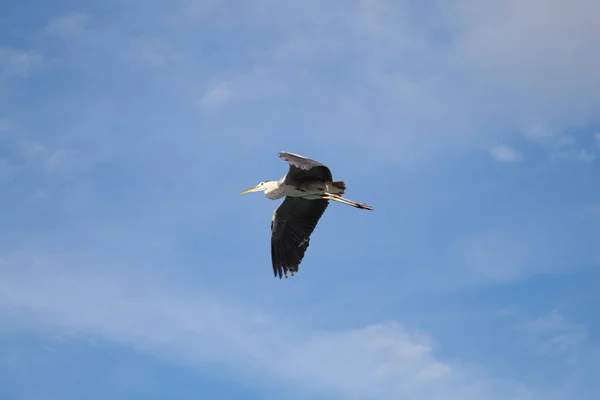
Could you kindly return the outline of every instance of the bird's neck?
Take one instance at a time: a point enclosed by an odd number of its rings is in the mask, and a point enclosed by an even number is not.
[[[264,191],[265,196],[270,199],[274,199],[272,200],[278,199],[284,196],[285,194],[278,181],[269,181],[265,182],[266,189]]]

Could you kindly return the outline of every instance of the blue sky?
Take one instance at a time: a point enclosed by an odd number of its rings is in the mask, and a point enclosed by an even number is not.
[[[551,399],[597,399],[600,386],[594,374],[600,364],[599,294],[600,264],[600,70],[598,2],[590,0],[473,1],[255,1],[56,1],[4,2],[0,16],[0,350],[0,397],[4,399],[392,399]],[[283,149],[324,162],[348,187],[346,197],[374,206],[372,213],[333,203],[318,225],[298,275],[284,281],[272,278],[268,224],[277,204],[260,194],[240,196],[239,192],[263,180],[281,178],[288,166],[276,157]]]

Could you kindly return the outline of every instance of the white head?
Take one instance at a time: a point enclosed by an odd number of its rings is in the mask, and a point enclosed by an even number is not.
[[[262,191],[265,193],[266,197],[273,198],[278,198],[279,192],[279,181],[262,181],[254,187],[241,192],[241,194],[245,194]]]

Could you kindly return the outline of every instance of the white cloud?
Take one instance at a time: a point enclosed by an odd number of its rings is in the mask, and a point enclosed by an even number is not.
[[[64,149],[55,148],[49,144],[36,140],[29,139],[25,133],[19,129],[15,131],[7,133],[3,138],[0,134],[0,141],[8,151],[3,155],[4,159],[0,158],[0,174],[4,180],[10,180],[22,173],[48,174],[59,172],[68,160],[67,153]]]
[[[431,154],[503,142],[505,138],[488,139],[512,124],[525,126],[532,120],[561,132],[572,116],[560,107],[566,104],[579,114],[594,105],[592,93],[574,83],[557,80],[575,95],[557,96],[556,81],[538,91],[526,80],[528,70],[544,71],[561,52],[550,52],[542,61],[513,54],[511,59],[524,65],[506,71],[479,59],[481,53],[506,51],[512,40],[474,43],[479,29],[495,30],[493,38],[515,27],[489,10],[499,6],[465,1],[444,6],[453,10],[458,3],[493,20],[488,26],[478,18],[450,21],[439,9],[418,18],[411,14],[409,2],[361,1],[356,8],[345,7],[344,18],[323,2],[289,3],[260,1],[260,11],[248,16],[243,8],[215,0],[215,8],[225,5],[212,20],[224,27],[236,26],[242,31],[257,20],[262,29],[269,28],[270,45],[257,45],[252,36],[227,71],[211,71],[207,60],[198,51],[197,38],[173,24],[167,34],[145,38],[135,54],[150,64],[171,67],[159,75],[137,76],[145,87],[160,88],[149,107],[131,85],[124,92],[134,92],[136,102],[118,110],[118,90],[109,88],[67,101],[61,92],[44,104],[79,112],[56,129],[59,140],[41,138],[41,148],[31,139],[30,159],[48,167],[64,166],[64,155],[88,160],[115,153],[134,164],[154,161],[153,152],[169,145],[162,153],[172,169],[135,169],[141,178],[171,185],[182,173],[196,177],[201,168],[181,168],[179,153],[195,160],[218,156],[207,154],[197,158],[197,149],[211,150],[211,146],[193,147],[179,128],[192,126],[187,119],[173,129],[173,113],[184,100],[206,108],[232,105],[231,100],[278,99],[285,95],[307,106],[290,111],[291,119],[302,118],[304,135],[298,135],[300,144],[331,140],[330,152],[342,155],[348,146],[361,154],[365,167],[380,169],[381,156],[396,162],[401,158],[423,163],[436,159]],[[487,376],[477,376],[450,361],[440,359],[428,338],[396,323],[367,323],[351,329],[321,329],[293,316],[264,315],[244,298],[209,292],[205,287],[179,291],[181,282],[159,283],[101,270],[116,263],[111,259],[100,265],[91,257],[78,260],[72,270],[62,269],[70,262],[60,259],[36,269],[34,259],[0,267],[0,308],[22,306],[38,326],[104,337],[181,364],[220,363],[238,372],[252,370],[262,382],[281,381],[302,390],[329,392],[350,399],[354,394],[363,397],[448,399],[517,398],[513,383],[490,389]],[[469,266],[492,281],[508,281],[555,263],[557,254],[545,250],[561,247],[539,238],[546,233],[532,230],[524,233],[511,231],[476,239],[465,253]],[[101,60],[113,63],[132,49],[118,26],[99,26],[113,36],[90,41],[73,53],[79,60],[91,60],[85,72],[95,77],[109,77],[112,85],[119,86]],[[51,21],[46,33],[75,41],[81,31],[97,38],[88,18],[74,15]],[[119,235],[92,227],[100,240],[108,237],[123,246],[135,246],[140,255],[165,243],[148,242],[139,231]],[[204,215],[191,207],[182,212],[175,197],[190,195],[188,184],[185,193],[170,190],[161,212],[171,224],[174,217]],[[68,197],[75,208],[95,198],[37,190],[28,201]],[[122,63],[114,69],[127,85],[131,66],[146,74],[137,63]],[[166,49],[177,49],[190,56],[174,68]],[[194,191],[205,210],[220,199],[198,190]],[[216,75],[228,77],[205,92],[197,89]],[[149,130],[178,131],[177,140],[153,135]],[[545,44],[530,45],[525,51],[534,54]],[[465,64],[458,56],[464,48],[468,53]],[[96,173],[81,180],[87,183],[99,177]],[[67,143],[67,152],[52,146]],[[99,172],[115,173],[112,168],[99,168]],[[442,44],[439,33],[450,33]],[[123,140],[117,134],[135,132]],[[200,235],[209,235],[197,224]],[[543,131],[531,135],[544,138]],[[123,269],[135,269],[130,262]]]
[[[47,169],[51,171],[57,168],[66,157],[66,152],[63,150],[55,150],[48,156],[46,164]]]
[[[563,145],[572,144],[573,138],[569,136],[562,135],[551,127],[539,121],[531,122],[521,129],[524,137],[532,141],[543,143],[551,142],[557,140]]]
[[[594,1],[582,0],[568,14],[561,11],[572,7],[561,0],[522,2],[512,0],[498,4],[462,0],[434,7],[425,15],[416,15],[409,1],[355,1],[344,7],[342,19],[338,8],[316,0],[292,7],[272,0],[261,0],[248,5],[234,7],[228,2],[177,2],[178,10],[165,10],[165,21],[190,28],[185,22],[200,22],[208,28],[218,27],[223,33],[235,25],[251,32],[248,39],[257,45],[238,49],[241,63],[226,66],[228,81],[218,83],[198,97],[199,87],[220,73],[216,70],[207,75],[207,63],[194,40],[180,40],[182,31],[169,28],[170,34],[162,33],[163,25],[157,24],[155,33],[133,38],[120,26],[107,26],[83,13],[73,13],[51,20],[45,33],[78,41],[82,35],[92,38],[76,54],[90,53],[82,62],[111,54],[116,59],[134,56],[154,66],[167,66],[174,69],[157,80],[165,85],[176,75],[189,84],[190,96],[184,91],[179,98],[189,98],[206,110],[231,104],[234,93],[236,102],[255,101],[258,96],[292,96],[297,99],[309,96],[314,99],[308,107],[324,113],[317,118],[304,120],[316,140],[345,147],[352,155],[361,156],[365,146],[381,155],[381,159],[427,165],[447,153],[481,148],[491,141],[503,141],[504,132],[521,129],[534,120],[561,130],[574,121],[580,122],[599,111],[600,90],[595,90],[594,67],[599,62],[594,50],[599,28],[589,18],[597,6]],[[353,78],[334,73],[324,79],[318,74],[335,63],[349,67]],[[251,33],[257,28],[269,30],[271,41],[258,43]],[[565,57],[556,49],[569,48],[577,57]],[[570,157],[588,159],[577,150]],[[515,32],[527,32],[524,38],[515,38]]]
[[[436,154],[479,147],[491,137],[504,135],[507,130],[527,134],[525,127],[534,120],[563,132],[565,128],[595,116],[600,112],[600,82],[595,71],[600,70],[600,56],[595,50],[600,39],[600,28],[592,16],[600,12],[598,3],[592,0],[579,0],[573,3],[562,0],[507,1],[499,3],[462,0],[432,7],[426,15],[416,15],[409,1],[355,1],[346,6],[340,19],[339,10],[324,3],[310,2],[290,10],[273,1],[264,0],[250,8],[239,9],[227,6],[191,6],[192,2],[185,2],[203,22],[214,24],[222,28],[236,25],[247,26],[268,24],[280,39],[261,53],[259,68],[269,70],[256,85],[269,85],[273,78],[289,86],[283,93],[312,96],[315,104],[326,105],[328,112],[319,122],[318,128],[329,134],[319,134],[319,140],[341,144],[336,132],[355,140],[342,142],[352,150],[366,144],[383,156],[418,163],[426,163]],[[340,85],[335,74],[325,82],[311,86],[321,66],[329,66],[336,62],[349,66],[354,77],[351,84]],[[239,98],[251,98],[240,88]],[[259,14],[264,9],[270,9],[269,14]]]
[[[69,38],[81,34],[86,28],[91,18],[86,13],[75,12],[52,19],[47,25],[44,30],[47,34],[63,38]]]
[[[593,151],[580,146],[575,135],[566,134],[561,132],[557,129],[543,124],[539,122],[530,124],[523,129],[523,133],[524,137],[531,141],[536,143],[546,150],[549,155],[554,158],[559,159],[577,160],[585,162],[592,162],[597,156]]]
[[[25,139],[21,139],[16,141],[19,156],[30,166],[44,172],[51,172],[57,168],[66,159],[66,151],[61,149],[54,149],[51,147],[38,141],[34,141]]]
[[[135,47],[135,51],[139,56],[140,59],[153,66],[162,67],[171,63],[175,63],[183,61],[186,56],[174,50],[162,40],[145,39],[147,40],[141,40]]]
[[[563,356],[567,362],[575,362],[579,354],[579,350],[587,338],[588,334],[588,330],[585,325],[576,323],[570,321],[562,314],[555,310],[549,314],[541,316],[519,324],[518,328],[533,340],[538,350],[544,354]]]
[[[516,162],[521,160],[522,158],[521,154],[512,148],[508,146],[504,145],[498,145],[489,150],[492,156],[495,159],[500,162],[511,163]]]
[[[480,232],[459,249],[459,259],[465,269],[469,271],[472,276],[474,272],[482,278],[491,282],[508,282],[520,279],[524,276],[550,268],[547,262],[553,257],[544,251],[549,250],[547,245],[541,242],[541,238],[537,235],[532,237],[521,231],[517,237],[513,232],[500,231]]]
[[[200,105],[204,108],[222,107],[229,102],[232,98],[233,94],[233,90],[230,82],[220,82],[217,84],[203,95],[200,101]]]
[[[541,112],[550,122],[558,116],[563,120],[576,121],[583,116],[590,116],[598,111],[600,96],[600,81],[593,72],[600,68],[600,54],[590,51],[600,39],[600,29],[594,17],[600,10],[600,5],[593,0],[579,0],[572,2],[564,0],[536,0],[524,2],[516,0],[510,0],[497,3],[482,3],[472,0],[465,0],[454,3],[460,5],[453,10],[459,34],[456,43],[456,55],[464,58],[464,65],[474,73],[478,73],[494,85],[495,95],[507,95],[532,118]],[[551,115],[553,110],[559,115]]]
[[[596,159],[597,155],[593,153],[588,150],[581,148],[583,149],[578,149],[580,150],[576,152],[576,158],[582,161],[586,162],[590,162]]]
[[[0,47],[0,79],[6,79],[14,77],[24,77],[29,75],[33,71],[42,65],[42,57],[38,52],[31,50],[21,50],[5,47]]]
[[[390,322],[343,330],[324,330],[312,328],[298,319],[287,319],[263,313],[247,304],[240,304],[196,285],[192,288],[172,280],[126,277],[113,262],[108,271],[101,266],[81,268],[88,260],[25,257],[17,266],[12,259],[0,261],[0,307],[5,311],[18,310],[19,319],[60,335],[74,335],[78,337],[98,337],[126,345],[174,363],[193,366],[224,365],[233,372],[233,376],[250,386],[266,380],[277,385],[291,386],[302,392],[324,394],[331,398],[394,399],[401,397],[407,399],[477,399],[481,398],[504,399],[518,391],[518,385],[507,381],[503,393],[494,393],[490,387],[492,380],[483,376],[473,376],[457,367],[437,359],[427,336],[406,330],[397,323]],[[64,267],[72,263],[78,267]]]

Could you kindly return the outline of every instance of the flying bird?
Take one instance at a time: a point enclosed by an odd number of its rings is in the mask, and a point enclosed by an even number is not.
[[[310,237],[319,220],[328,206],[330,200],[345,204],[361,209],[372,210],[371,206],[353,201],[342,197],[346,189],[345,183],[341,181],[334,181],[329,168],[318,162],[293,153],[279,152],[279,158],[289,163],[289,170],[286,175],[277,181],[264,181],[252,188],[241,192],[241,194],[263,191],[266,197],[273,200],[279,199],[285,196],[285,199],[272,215],[271,226],[271,252],[272,264],[275,277],[293,275],[298,272],[299,266],[309,245]]]

